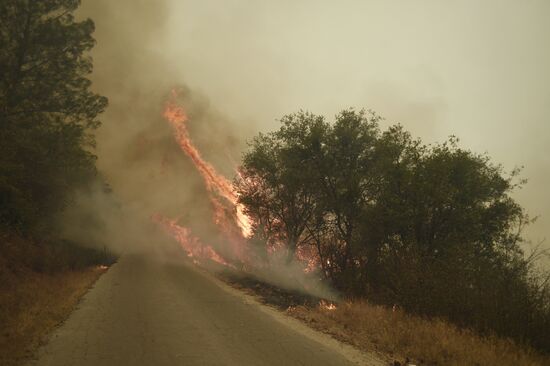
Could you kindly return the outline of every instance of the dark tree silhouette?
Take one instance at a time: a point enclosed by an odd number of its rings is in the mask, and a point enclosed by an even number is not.
[[[91,37],[95,27],[91,20],[76,22],[73,13],[81,2],[76,0],[5,0],[0,3],[0,223],[26,230],[65,207],[69,200],[71,189],[90,180],[95,175],[95,157],[90,150],[94,145],[93,130],[99,126],[98,116],[105,108],[108,101],[90,90],[91,81],[86,78],[92,69],[92,60],[86,53],[93,47],[95,40]]]

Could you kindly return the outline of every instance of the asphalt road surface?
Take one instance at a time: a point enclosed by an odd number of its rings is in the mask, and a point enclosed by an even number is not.
[[[161,256],[142,253],[125,255],[107,273],[102,276],[65,323],[54,332],[47,344],[39,350],[31,365],[50,366],[169,365],[332,365],[375,364],[353,356],[342,346],[326,342],[324,336],[310,330],[306,331],[292,323],[296,321],[258,303],[234,290],[227,289],[210,275],[179,258],[167,259]]]

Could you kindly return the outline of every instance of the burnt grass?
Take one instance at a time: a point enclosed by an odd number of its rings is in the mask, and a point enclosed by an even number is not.
[[[218,273],[219,278],[233,287],[245,291],[258,297],[261,303],[274,306],[281,310],[286,310],[290,307],[302,306],[313,307],[318,306],[320,301],[325,299],[308,294],[303,291],[284,289],[266,282],[258,278],[251,274],[234,270],[225,269]]]

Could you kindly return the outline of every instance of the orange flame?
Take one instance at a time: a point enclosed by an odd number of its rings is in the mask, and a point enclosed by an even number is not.
[[[252,221],[244,212],[244,207],[237,202],[238,196],[229,180],[217,173],[213,166],[203,160],[198,150],[193,144],[191,140],[185,123],[188,119],[187,115],[182,107],[176,103],[177,91],[173,90],[171,99],[166,103],[163,115],[168,122],[172,125],[176,139],[181,148],[189,157],[203,178],[207,188],[210,192],[214,191],[228,201],[234,208],[234,214],[236,219],[236,223],[240,229],[243,237],[246,238],[250,237],[252,233]]]
[[[234,257],[241,260],[241,262],[251,264],[251,253],[246,253],[246,239],[251,237],[253,230],[253,220],[245,214],[244,206],[238,203],[238,195],[229,179],[218,173],[212,165],[205,161],[191,139],[186,124],[189,119],[185,109],[177,103],[178,91],[172,90],[171,96],[165,105],[163,116],[171,125],[177,142],[184,153],[189,157],[203,179],[205,183],[214,212],[213,217],[214,222],[220,229],[224,235],[225,240],[232,245]],[[225,265],[229,265],[211,246],[201,244],[198,238],[191,235],[190,229],[178,225],[175,220],[170,220],[157,215],[152,218],[175,238],[191,258],[208,258],[214,261]],[[318,257],[312,247],[299,249],[295,256],[305,265],[304,272],[313,272],[318,266]],[[276,240],[269,243],[268,252],[272,253],[282,249],[282,241]]]
[[[186,251],[188,256],[197,259],[206,258],[223,265],[230,265],[209,245],[203,245],[198,238],[193,236],[188,228],[177,225],[176,220],[170,220],[163,217],[159,214],[155,214],[152,218],[154,222],[160,225],[180,243],[181,247]]]
[[[322,299],[319,303],[319,307],[324,310],[330,310],[328,311],[336,310],[337,308],[337,306],[333,303],[323,300]]]
[[[238,202],[238,196],[229,180],[217,173],[213,166],[204,160],[200,153],[191,140],[186,124],[188,117],[183,107],[176,102],[178,92],[173,89],[171,97],[165,106],[163,115],[173,128],[175,138],[183,152],[188,156],[204,180],[214,212],[213,222],[221,229],[225,239],[232,247],[234,258],[238,258],[243,262],[247,261],[248,254],[245,250],[246,239],[252,235],[252,221],[244,212],[244,208]],[[175,238],[191,258],[208,258],[214,261],[225,265],[229,265],[210,245],[205,246],[201,244],[198,238],[192,236],[189,229],[178,225],[175,220],[170,220],[163,218],[159,215],[155,215],[153,219]]]

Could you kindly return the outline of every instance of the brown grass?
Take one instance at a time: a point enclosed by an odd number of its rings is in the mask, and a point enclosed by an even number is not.
[[[66,319],[81,297],[93,284],[105,270],[99,267],[90,268],[77,271],[64,271],[57,273],[39,273],[24,265],[7,261],[5,246],[0,254],[0,365],[10,366],[22,364],[25,360],[53,328]],[[13,261],[14,256],[8,258]]]
[[[482,337],[474,332],[460,329],[442,320],[430,320],[408,314],[400,310],[394,311],[385,307],[372,305],[366,302],[351,302],[338,305],[335,310],[328,310],[325,306],[311,307],[298,306],[289,308],[287,312],[291,315],[302,320],[314,328],[330,334],[339,339],[367,351],[374,351],[388,355],[393,360],[403,361],[408,357],[413,364],[456,366],[473,365],[494,366],[519,365],[550,365],[550,358],[538,354],[528,347],[521,346],[509,340],[493,337]]]

